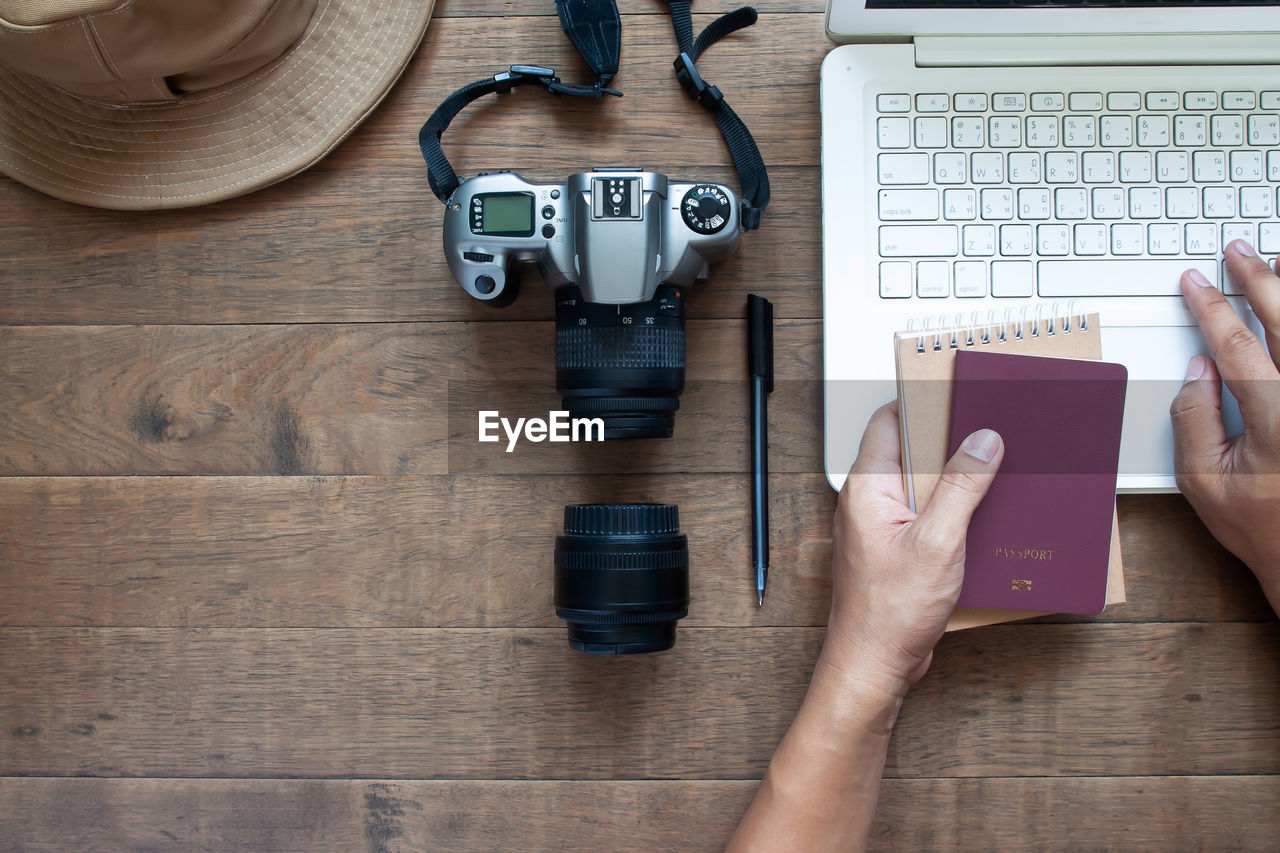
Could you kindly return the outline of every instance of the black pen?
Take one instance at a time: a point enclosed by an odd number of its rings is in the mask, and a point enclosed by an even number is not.
[[[773,306],[768,300],[753,294],[748,296],[748,358],[750,405],[752,545],[752,556],[759,607],[763,604],[769,561],[767,395],[773,391]]]

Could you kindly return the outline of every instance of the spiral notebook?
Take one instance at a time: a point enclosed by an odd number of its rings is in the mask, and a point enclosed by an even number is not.
[[[1004,322],[906,331],[895,334],[900,430],[903,453],[904,484],[911,507],[923,506],[933,491],[946,460],[951,409],[952,383],[956,354],[963,349],[1050,357],[1101,360],[1100,322],[1097,314],[1056,316],[1042,312],[1038,315],[1025,312]],[[1043,612],[957,608],[948,624],[948,631],[1044,615]],[[1107,605],[1126,601],[1118,524],[1113,508],[1106,597]]]

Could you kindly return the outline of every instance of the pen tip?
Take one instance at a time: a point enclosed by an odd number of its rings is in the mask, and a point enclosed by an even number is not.
[[[763,605],[763,594],[762,592],[758,592],[758,607]]]

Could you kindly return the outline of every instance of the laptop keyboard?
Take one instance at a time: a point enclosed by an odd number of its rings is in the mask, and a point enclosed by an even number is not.
[[[1266,253],[1280,253],[1280,91],[1008,91],[996,93],[886,92],[875,97],[875,117],[880,297],[888,299],[1177,296],[1180,273],[1193,266],[1228,293],[1239,292],[1222,267],[1222,246],[1240,238]]]

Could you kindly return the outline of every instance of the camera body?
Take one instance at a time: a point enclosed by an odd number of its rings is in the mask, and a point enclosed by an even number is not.
[[[450,199],[444,219],[444,248],[450,269],[458,283],[472,298],[502,306],[514,299],[519,264],[533,263],[551,287],[576,284],[584,301],[614,306],[652,302],[660,284],[687,286],[708,276],[708,265],[728,257],[738,247],[742,232],[737,195],[728,187],[710,182],[670,182],[663,174],[618,168],[572,174],[566,184],[536,185],[509,171],[479,175],[463,182]]]

